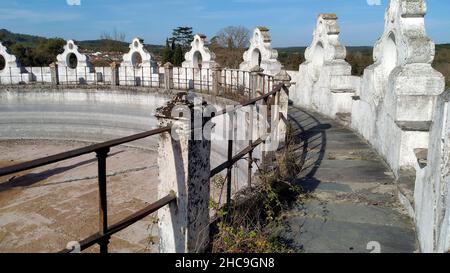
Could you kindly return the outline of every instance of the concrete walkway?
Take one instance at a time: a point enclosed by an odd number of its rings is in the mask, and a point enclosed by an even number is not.
[[[315,113],[291,106],[289,110],[289,117],[294,130],[299,163],[303,168],[296,181],[308,193],[288,211],[283,216],[282,238],[297,250],[309,253],[321,252],[356,253],[367,253],[379,250],[383,253],[390,252],[404,252],[409,253],[417,251],[416,236],[413,223],[398,201],[393,174],[373,149],[352,131],[332,120]]]

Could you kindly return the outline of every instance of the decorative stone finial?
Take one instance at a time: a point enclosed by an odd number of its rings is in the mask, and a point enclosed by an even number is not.
[[[208,47],[208,43],[205,35],[201,34],[196,34],[193,41],[191,44],[191,50],[185,54],[185,60],[182,64],[182,67],[191,68],[211,68],[215,63],[215,59],[216,57],[214,53],[210,51]]]
[[[0,42],[0,55],[4,58],[5,62],[5,68],[4,66],[3,70],[9,70],[10,66],[11,68],[15,68],[19,67],[19,65],[17,61],[17,59],[14,55],[10,54],[9,53],[6,47]]]
[[[153,61],[152,56],[146,49],[144,44],[144,40],[138,37],[136,37],[129,46],[129,52],[123,56],[123,60],[120,66],[123,67],[132,67],[136,68],[141,67],[153,67],[157,64]]]
[[[251,40],[249,49],[245,52],[243,56],[244,62],[240,64],[240,69],[243,70],[250,71],[253,67],[258,66],[264,69],[265,73],[272,75],[277,74],[281,69],[281,63],[277,60],[278,56],[277,50],[273,49],[271,43],[271,38],[269,33],[269,29],[262,27],[258,27],[253,31],[253,36]]]
[[[262,68],[258,65],[255,66],[250,69],[250,72],[255,73],[260,73],[264,72],[264,69]]]
[[[15,83],[28,82],[30,79],[31,74],[26,72],[21,66],[17,60],[16,56],[10,54],[5,46],[0,42],[0,55],[4,60],[4,66],[0,70],[0,75],[2,83],[15,84]]]
[[[316,25],[313,34],[313,39],[310,46],[306,50],[305,55],[306,61],[300,65],[298,73],[294,81],[301,84],[297,85],[295,91],[290,93],[290,99],[296,104],[314,109],[326,115],[335,118],[337,114],[350,113],[352,109],[352,97],[359,87],[360,82],[359,78],[351,75],[351,66],[345,60],[346,54],[346,50],[339,40],[340,29],[338,25],[336,14],[328,13],[318,15]]]
[[[171,62],[167,62],[163,65],[164,67],[164,68],[168,69],[173,68],[173,64]]]
[[[214,70],[218,70],[222,69],[221,65],[217,63],[213,63],[211,66],[211,69]]]
[[[64,67],[75,68],[79,67],[84,69],[84,67],[92,67],[92,65],[89,61],[89,59],[86,55],[79,52],[79,48],[75,43],[73,40],[69,40],[64,47],[64,51],[63,53],[58,55],[57,58],[57,65],[60,67]],[[74,63],[71,62],[73,61]]]
[[[283,66],[282,69],[279,73],[274,76],[274,81],[276,84],[281,83],[283,83],[286,87],[290,87],[291,85],[291,78],[290,76],[284,68]]]
[[[394,67],[414,63],[422,63],[431,64],[435,55],[435,46],[433,42],[426,34],[424,19],[427,9],[425,0],[391,0],[390,4],[385,13],[385,26],[383,35],[377,42],[374,48],[374,61],[377,63],[383,63],[387,70],[391,70]]]
[[[339,39],[340,29],[337,22],[337,18],[336,14],[320,14],[317,19],[316,27],[313,36],[313,41],[310,47],[307,48],[305,52],[305,57],[306,61],[320,63],[328,62],[332,62],[338,60],[344,60],[346,57],[346,50],[344,46],[340,43]]]
[[[111,69],[112,68],[116,68],[120,67],[120,64],[118,62],[114,61],[110,64]]]

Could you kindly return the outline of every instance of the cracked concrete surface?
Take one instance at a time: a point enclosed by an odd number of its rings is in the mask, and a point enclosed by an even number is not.
[[[368,253],[374,250],[373,243],[379,244],[381,253],[402,252],[417,252],[418,248],[413,221],[399,202],[393,174],[373,149],[353,132],[338,123],[319,114],[291,106],[289,110],[291,124],[295,131],[298,163],[303,167],[297,182],[307,193],[289,210],[282,215],[283,223],[279,230],[282,239],[299,252],[314,253],[320,252],[357,253]]]
[[[90,154],[81,157],[20,173],[0,178],[0,252],[56,252],[65,248],[68,242],[81,240],[98,231],[98,204],[97,163],[95,154]],[[157,200],[158,173],[156,152],[124,147],[112,148],[107,162],[108,212],[108,222],[112,224],[143,208],[147,205]],[[89,145],[87,143],[62,141],[33,141],[19,140],[17,141],[0,141],[0,167],[6,166]],[[156,217],[151,215],[114,236],[111,240],[110,252],[156,252],[157,230]],[[97,252],[99,248],[93,247],[86,252]]]

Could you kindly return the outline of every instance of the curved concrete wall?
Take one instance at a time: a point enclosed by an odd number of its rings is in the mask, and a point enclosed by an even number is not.
[[[82,90],[78,89],[68,90],[48,90],[43,89],[27,90],[18,89],[0,92],[0,139],[40,139],[63,140],[74,140],[92,142],[99,142],[134,134],[153,129],[157,127],[157,122],[154,116],[155,109],[163,104],[169,97],[158,93],[115,90],[108,91],[100,90]],[[140,148],[155,149],[157,142],[154,137],[138,141],[132,145]]]
[[[171,98],[171,94],[165,94],[149,89],[130,90],[118,89],[114,90],[86,89],[52,89],[48,87],[19,87],[19,88],[0,90],[0,139],[23,139],[70,140],[90,142],[101,142],[130,135],[157,128],[158,124],[155,114],[157,108],[161,106]],[[216,125],[212,143],[211,164],[213,168],[227,160],[227,141],[220,138],[220,134],[226,127],[226,121],[222,118],[218,117],[213,119]],[[238,163],[233,176],[238,183],[234,185],[236,190],[246,184],[247,172],[247,163],[243,161]],[[127,144],[127,146],[153,150],[157,150],[158,140],[158,135]],[[204,95],[204,99],[221,110],[226,105],[236,104],[236,102],[221,98],[216,98]],[[235,154],[243,149],[249,142],[244,141],[236,141],[234,146]]]

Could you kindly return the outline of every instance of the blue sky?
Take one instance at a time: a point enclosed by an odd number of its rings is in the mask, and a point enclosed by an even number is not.
[[[129,40],[136,36],[143,37],[148,44],[162,44],[174,27],[183,25],[193,26],[196,33],[203,33],[210,37],[222,28],[231,25],[242,25],[252,29],[256,26],[262,25],[270,28],[274,46],[304,46],[310,43],[317,13],[334,12],[338,15],[341,28],[341,41],[347,45],[373,45],[382,32],[384,13],[388,0],[381,0],[380,6],[366,4],[369,0],[0,0],[0,28],[5,28],[15,32],[77,40],[98,39],[103,31],[111,32],[115,28],[120,32],[124,32]],[[450,0],[428,0],[428,13],[426,19],[428,35],[438,43],[450,43]],[[68,2],[77,2],[81,1],[81,5],[69,5]]]

